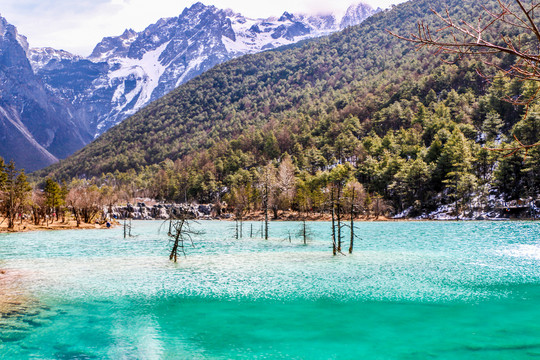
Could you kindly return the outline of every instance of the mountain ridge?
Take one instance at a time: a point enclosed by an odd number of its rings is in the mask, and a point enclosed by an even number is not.
[[[25,79],[12,79],[15,83],[20,80],[29,83],[36,83],[34,91],[46,93],[35,97],[47,98],[47,111],[63,125],[51,125],[56,122],[44,115],[31,118],[30,114],[22,113],[19,106],[16,117],[7,107],[3,111],[4,126],[0,128],[0,137],[10,138],[10,144],[0,148],[0,156],[14,159],[20,167],[35,170],[71,154],[110,128],[183,83],[220,63],[245,54],[263,51],[336,31],[340,26],[335,16],[319,16],[297,15],[285,12],[280,18],[250,19],[232,11],[196,3],[176,17],[162,18],[139,33],[127,28],[120,36],[105,37],[97,44],[89,57],[77,56],[66,51],[49,48],[29,48],[25,37],[17,33],[15,27],[2,18],[1,27],[15,30],[12,45],[18,48],[16,54],[25,71],[19,73]],[[362,17],[379,11],[360,4],[350,7],[347,21],[361,21]],[[9,97],[17,93],[16,85],[2,89],[5,102],[15,101]],[[34,158],[25,155],[21,149],[32,148],[40,155]],[[18,123],[20,129],[29,128],[25,131],[12,129],[14,123]],[[22,142],[24,146],[17,144],[17,137]]]
[[[285,12],[280,18],[252,19],[228,9],[221,9],[198,2],[186,9],[177,17],[162,18],[139,33],[127,28],[122,35],[104,38],[94,49],[88,58],[73,56],[70,63],[64,64],[58,59],[69,61],[69,56],[62,57],[57,54],[51,57],[52,65],[44,57],[31,56],[40,61],[32,65],[47,84],[59,73],[65,78],[69,89],[71,80],[78,72],[88,73],[87,63],[80,60],[88,60],[95,64],[103,63],[103,67],[108,69],[89,78],[84,90],[71,94],[61,87],[56,88],[58,94],[65,94],[65,99],[95,119],[89,124],[97,136],[148,104],[164,95],[179,85],[218,64],[238,56],[267,50],[306,39],[327,35],[344,27],[357,24],[378,11],[364,4],[351,5],[339,21],[334,14],[314,16],[300,14],[296,15]],[[94,106],[84,104],[98,102],[100,110],[105,106],[105,100],[111,103],[110,107],[97,113]],[[98,96],[88,95],[93,89],[98,90]],[[58,68],[64,66],[67,71],[63,72]],[[34,54],[38,50],[29,50]]]

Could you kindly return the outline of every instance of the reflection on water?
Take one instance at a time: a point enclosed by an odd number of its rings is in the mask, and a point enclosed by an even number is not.
[[[243,238],[235,241],[229,222],[201,222],[205,234],[178,264],[168,262],[166,236],[158,233],[160,222],[135,222],[134,231],[138,237],[123,239],[121,229],[14,234],[0,237],[0,267],[12,271],[11,282],[2,288],[20,298],[21,307],[0,320],[0,357],[13,358],[259,358],[420,358],[531,357],[540,355],[538,327],[540,291],[540,225],[531,222],[493,223],[359,223],[362,240],[356,242],[353,256],[331,257],[328,223],[311,224],[313,234],[319,234],[305,247],[300,239],[288,240],[288,234],[296,233],[299,223],[271,223],[271,240]]]

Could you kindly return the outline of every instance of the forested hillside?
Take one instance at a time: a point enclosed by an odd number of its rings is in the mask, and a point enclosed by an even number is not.
[[[429,7],[442,11],[446,5],[454,18],[475,19],[484,10],[478,2],[457,0],[441,1],[418,0],[405,3],[371,17],[361,25],[293,48],[245,56],[218,66],[177,89],[112,129],[73,156],[38,173],[61,179],[83,177],[129,185],[134,191],[145,189],[148,195],[174,200],[195,199],[201,201],[213,201],[238,189],[254,188],[268,162],[278,173],[286,162],[292,162],[296,191],[286,206],[299,207],[309,197],[309,208],[317,208],[324,186],[342,170],[361,183],[369,200],[382,197],[395,213],[405,210],[411,215],[426,213],[442,204],[451,203],[462,209],[470,208],[472,199],[487,206],[491,195],[509,200],[538,196],[540,167],[538,150],[503,158],[499,153],[487,150],[511,139],[512,133],[525,143],[537,142],[540,136],[540,110],[533,106],[524,120],[524,108],[505,102],[504,98],[534,92],[536,85],[512,80],[499,75],[478,59],[465,59],[449,64],[426,50],[416,51],[413,45],[388,34],[387,29],[403,35],[415,31],[417,22],[437,23]],[[503,67],[512,63],[514,58],[491,59]],[[509,36],[517,35],[510,29],[497,29]],[[489,8],[497,3],[482,3]]]

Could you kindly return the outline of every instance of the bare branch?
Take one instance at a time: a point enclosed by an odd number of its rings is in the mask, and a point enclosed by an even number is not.
[[[451,16],[448,9],[442,14],[431,8],[433,13],[444,25],[436,31],[439,37],[433,38],[431,28],[422,21],[417,24],[417,33],[412,33],[407,36],[403,36],[387,30],[391,34],[400,39],[416,44],[416,49],[419,50],[425,47],[434,49],[436,55],[443,54],[457,55],[457,61],[466,55],[480,56],[484,63],[502,72],[508,77],[522,81],[531,81],[540,82],[540,31],[535,22],[535,12],[540,6],[535,0],[527,4],[522,0],[514,0],[517,6],[513,7],[508,3],[498,0],[499,11],[493,11],[482,5],[483,10],[487,16],[487,20],[479,16],[476,26],[464,20],[456,22]],[[513,29],[518,29],[521,33],[515,41],[510,36],[500,35],[500,43],[489,42],[488,31],[493,30],[499,22]],[[517,146],[488,150],[506,152],[505,156],[511,156],[523,150],[526,158],[529,149],[540,145],[540,143],[530,144],[524,144],[514,135]],[[530,98],[524,99],[520,96],[516,99],[506,97],[505,100],[515,105],[525,106],[526,110],[524,117],[528,115],[529,107],[540,95],[540,86]],[[506,69],[490,61],[489,56],[498,54],[507,54],[515,57],[516,61]],[[535,45],[523,39],[525,34],[533,34],[536,40]],[[478,72],[481,76],[486,77],[479,70]],[[443,58],[442,62],[449,62]]]

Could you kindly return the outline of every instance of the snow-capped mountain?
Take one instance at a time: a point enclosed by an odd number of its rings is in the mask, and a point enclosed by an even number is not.
[[[341,20],[334,15],[312,16],[291,14],[286,12],[279,18],[251,19],[231,11],[196,3],[182,12],[178,17],[161,19],[140,32],[126,30],[121,36],[104,38],[86,59],[65,52],[48,49],[31,49],[29,58],[36,73],[56,95],[74,105],[76,115],[84,119],[93,135],[97,136],[151,102],[165,95],[176,87],[218,64],[242,55],[271,49],[306,39],[326,35],[351,25],[355,25],[377,11],[364,4],[352,5]]]
[[[285,13],[279,18],[251,19],[231,11],[196,3],[176,17],[161,19],[140,32],[127,30],[120,36],[104,38],[87,58],[51,48],[29,48],[26,38],[18,33],[16,28],[0,16],[0,156],[7,160],[13,159],[19,167],[29,170],[39,169],[71,154],[114,125],[133,114],[150,102],[165,95],[176,87],[218,64],[242,55],[271,49],[306,39],[324,35],[361,22],[368,16],[378,11],[364,4],[351,6],[343,17],[332,15],[313,16]]]

